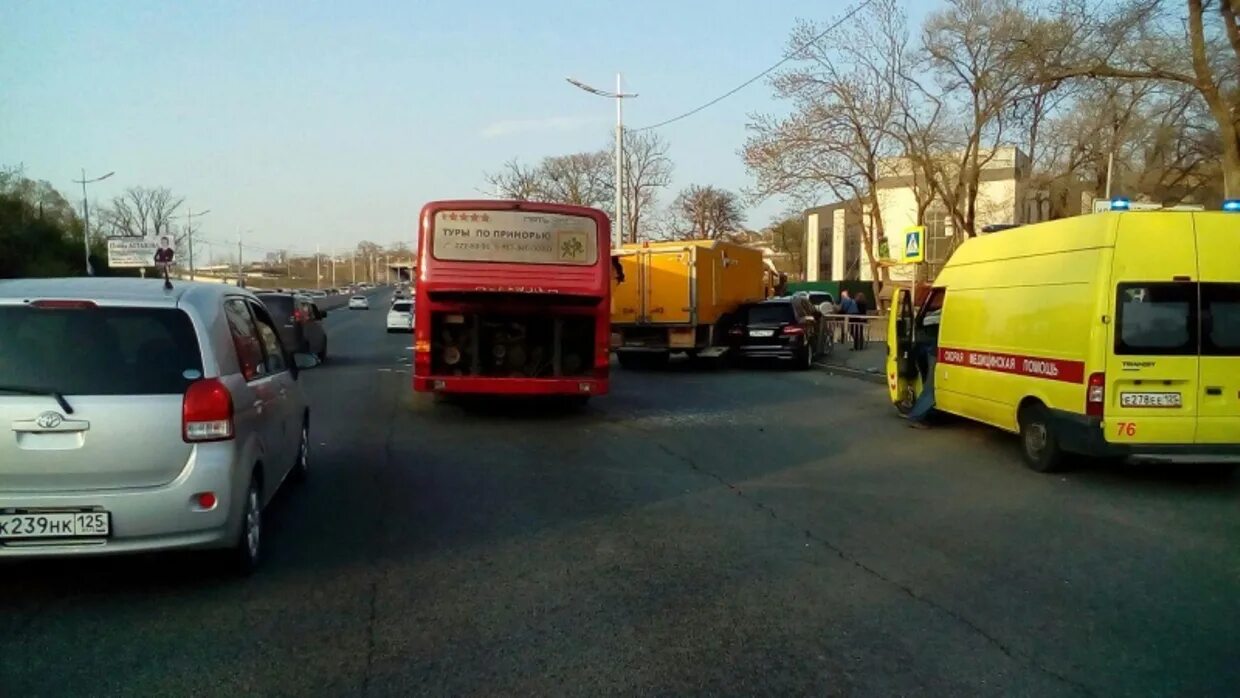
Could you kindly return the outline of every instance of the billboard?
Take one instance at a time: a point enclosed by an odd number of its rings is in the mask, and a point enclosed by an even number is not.
[[[169,265],[173,260],[173,250],[167,237],[155,238],[129,237],[115,237],[107,239],[108,249],[108,265],[113,268],[137,268]]]
[[[432,253],[439,260],[571,265],[594,265],[598,258],[598,241],[597,226],[592,218],[559,214],[521,211],[472,211],[453,210],[438,212],[434,223]]]

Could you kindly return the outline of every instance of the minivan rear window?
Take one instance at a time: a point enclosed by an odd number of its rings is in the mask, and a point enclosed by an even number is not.
[[[1171,282],[1121,283],[1118,288],[1117,313],[1116,353],[1122,355],[1194,355],[1198,354],[1197,329],[1197,285],[1191,283]]]
[[[1201,288],[1202,322],[1202,355],[1217,355],[1240,356],[1240,283],[1202,283]]]
[[[392,310],[398,312],[411,312],[412,308],[412,304],[406,300],[402,302],[397,302],[392,305]]]
[[[24,306],[0,306],[0,384],[52,390],[68,395],[147,395],[183,393],[188,384],[202,375],[201,353],[191,320],[182,310],[167,308],[135,308],[101,307],[66,309],[41,309]]]
[[[787,303],[768,303],[750,306],[747,312],[747,321],[748,325],[767,324],[777,324],[793,322],[795,318],[791,305]]]

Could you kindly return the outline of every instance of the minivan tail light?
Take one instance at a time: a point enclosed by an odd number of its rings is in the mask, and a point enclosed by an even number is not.
[[[1100,372],[1090,374],[1087,384],[1086,409],[1086,415],[1100,417],[1103,415],[1105,400],[1105,373]]]
[[[66,309],[70,310],[93,309],[97,307],[95,302],[87,300],[37,300],[28,304],[32,307],[39,309]]]
[[[782,334],[787,335],[804,335],[805,333],[804,329],[797,325],[788,325],[782,328]]]
[[[234,410],[232,397],[225,385],[217,379],[202,379],[189,384],[183,399],[183,439],[187,442],[207,442],[233,439],[234,434]]]

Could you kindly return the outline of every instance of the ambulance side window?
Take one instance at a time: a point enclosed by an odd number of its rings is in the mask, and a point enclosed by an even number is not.
[[[1116,307],[1117,321],[1115,340],[1115,353],[1121,355],[1194,355],[1198,353],[1197,336],[1197,285],[1192,283],[1175,282],[1119,283]]]
[[[1201,288],[1202,322],[1202,355],[1217,355],[1240,356],[1240,284],[1232,283],[1202,283]]]

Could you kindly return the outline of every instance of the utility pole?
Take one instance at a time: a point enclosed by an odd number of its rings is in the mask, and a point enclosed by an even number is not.
[[[243,269],[242,236],[242,233],[238,230],[237,239],[238,258],[237,277],[237,288],[244,288]]]
[[[82,184],[83,200],[83,217],[84,259],[86,272],[88,276],[94,276],[94,271],[90,261],[89,234],[89,210],[87,190],[87,184],[98,182],[108,178],[114,175],[114,171],[93,179],[88,179],[84,167],[81,170],[81,179],[72,181]]]
[[[351,284],[356,284],[356,251],[350,255],[350,272]]]
[[[321,262],[320,245],[316,243],[315,262],[316,260],[316,280],[315,289],[321,289],[321,282],[322,278],[321,267]]]

